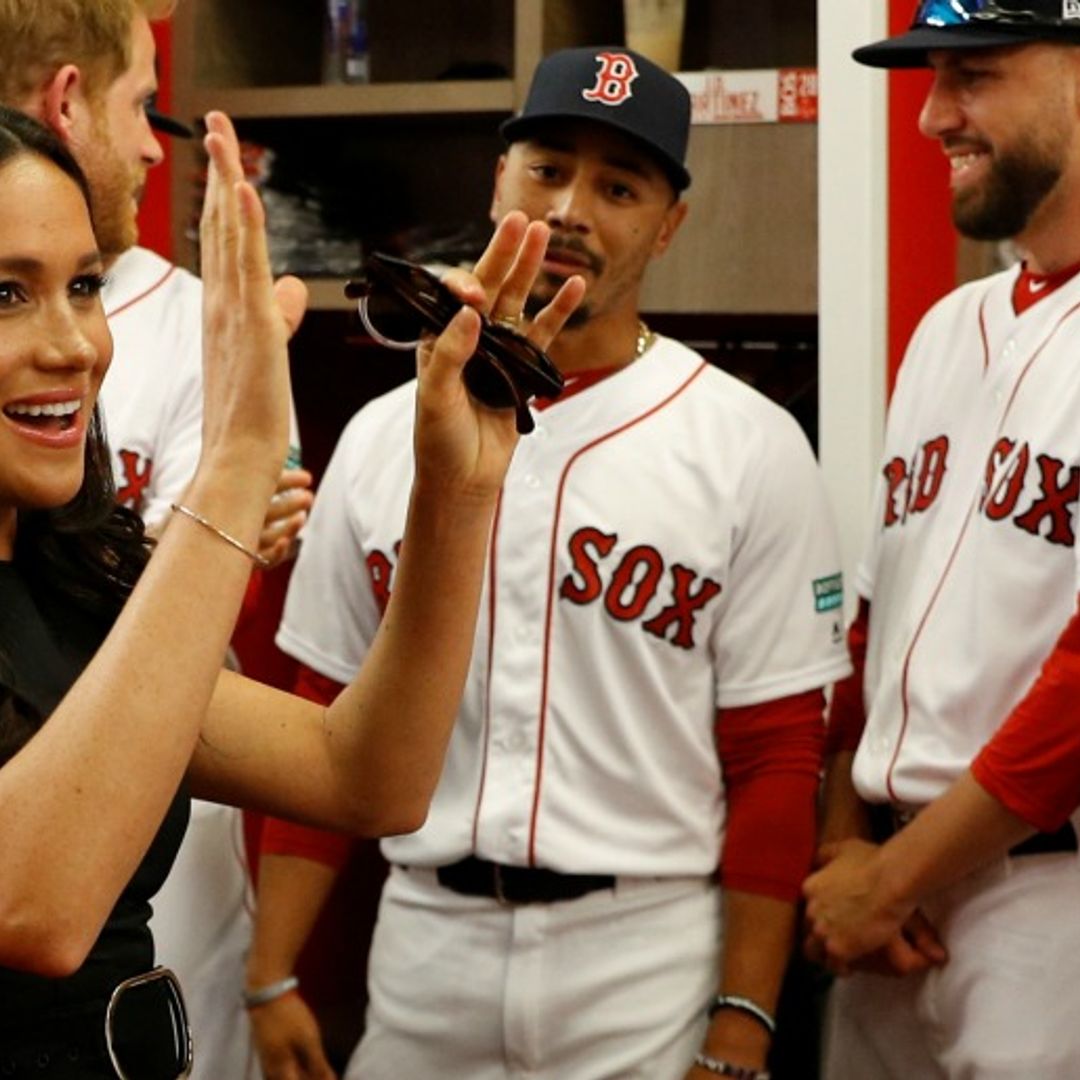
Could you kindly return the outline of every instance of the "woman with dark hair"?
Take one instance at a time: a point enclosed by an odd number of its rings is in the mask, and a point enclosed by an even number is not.
[[[0,110],[0,1076],[168,1078],[183,1075],[189,1058],[180,997],[169,974],[154,969],[148,901],[169,870],[193,794],[364,835],[411,830],[422,822],[438,776],[467,666],[493,508],[516,439],[513,412],[477,406],[465,391],[460,372],[477,345],[481,312],[516,316],[543,259],[547,229],[514,214],[501,224],[474,274],[447,278],[464,305],[442,334],[418,350],[416,465],[409,520],[391,600],[376,644],[353,684],[326,710],[220,670],[267,504],[287,449],[288,337],[303,315],[304,289],[296,279],[270,281],[261,204],[242,176],[235,133],[221,113],[207,117],[210,170],[202,227],[205,355],[204,439],[199,469],[150,558],[136,517],[116,508],[95,402],[112,348],[99,298],[102,270],[79,168],[43,129],[16,114]],[[574,278],[530,325],[529,336],[544,348],[579,301],[584,285]]]

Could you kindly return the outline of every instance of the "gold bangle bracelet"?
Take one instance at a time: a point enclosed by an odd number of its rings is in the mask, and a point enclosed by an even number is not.
[[[271,565],[269,561],[220,528],[192,509],[180,503],[171,503],[171,509],[189,518],[205,528],[245,555],[260,568],[267,569]]]

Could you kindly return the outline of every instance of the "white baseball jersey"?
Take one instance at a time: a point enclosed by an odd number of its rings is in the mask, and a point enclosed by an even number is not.
[[[137,511],[150,526],[160,525],[169,513],[169,503],[180,496],[195,471],[201,447],[202,396],[201,283],[193,275],[143,248],[130,249],[110,268],[103,299],[114,341],[114,356],[101,395],[113,458],[119,501]]]
[[[767,399],[674,341],[662,338],[636,363],[538,413],[536,429],[515,452],[496,516],[474,653],[460,713],[427,824],[417,833],[383,842],[390,861],[411,865],[447,865],[471,852],[500,863],[543,865],[560,871],[653,876],[709,874],[717,864],[724,815],[723,784],[714,741],[715,708],[759,703],[825,685],[849,670],[839,625],[841,592],[835,536],[813,456],[794,419]],[[392,580],[413,472],[411,432],[415,387],[409,384],[368,405],[348,424],[326,472],[291,582],[278,643],[282,649],[331,679],[349,682],[370,643]]]
[[[1076,538],[1080,469],[1080,381],[1077,377],[1077,336],[1080,331],[1080,277],[1016,317],[1010,298],[1017,271],[1011,270],[957,290],[931,310],[912,339],[891,407],[876,507],[876,532],[856,586],[872,603],[865,685],[868,723],[855,760],[854,779],[863,798],[918,807],[940,795],[960,775],[1030,687],[1075,608],[1078,580]]]
[[[114,356],[102,388],[102,402],[120,501],[139,512],[148,525],[160,525],[193,476],[201,448],[202,394],[202,284],[196,277],[143,248],[129,250],[111,267],[103,299],[114,341]],[[184,990],[195,1040],[195,1080],[253,1080],[258,1074],[247,1015],[241,1004],[245,959],[251,936],[251,903],[240,810],[195,799],[190,824],[170,877],[155,898],[151,925],[159,961],[176,970]]]

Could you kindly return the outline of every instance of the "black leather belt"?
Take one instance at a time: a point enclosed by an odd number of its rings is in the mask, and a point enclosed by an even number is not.
[[[1008,852],[1008,856],[1019,857],[1028,855],[1047,854],[1076,853],[1080,848],[1076,831],[1071,822],[1067,822],[1055,832],[1040,832],[1013,846]],[[875,822],[874,835],[882,841],[913,820],[915,813],[886,806],[872,808],[872,818]]]
[[[578,898],[594,891],[615,888],[615,875],[565,874],[543,868],[508,866],[469,856],[453,864],[437,868],[437,879],[441,885],[460,894],[492,898],[506,904],[546,903]]]

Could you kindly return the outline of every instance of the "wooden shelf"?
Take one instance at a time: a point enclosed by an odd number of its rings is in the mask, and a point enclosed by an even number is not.
[[[369,5],[372,83],[361,85],[320,85],[322,5],[286,0],[184,0],[174,17],[174,110],[188,119],[219,107],[241,122],[242,137],[272,149],[281,191],[316,190],[325,200],[328,224],[358,238],[363,248],[389,249],[413,228],[450,231],[486,222],[494,161],[502,148],[497,123],[521,105],[540,55],[557,46],[619,42],[624,36],[622,0],[405,0]],[[689,139],[690,217],[670,252],[649,270],[642,298],[644,311],[676,314],[813,315],[817,307],[817,130],[814,124],[695,126]],[[771,0],[749,7],[732,0],[688,0],[682,62],[687,70],[814,66],[815,0]],[[174,235],[182,239],[191,213],[190,177],[200,166],[198,145],[174,146]],[[342,313],[351,309],[337,278],[310,281],[312,310]],[[179,238],[176,253],[190,264],[188,244]]]
[[[215,108],[223,109],[236,119],[282,119],[302,117],[428,115],[448,113],[511,113],[514,106],[514,83],[510,80],[478,80],[350,85],[313,85],[264,88],[197,88],[188,100],[196,116]]]

